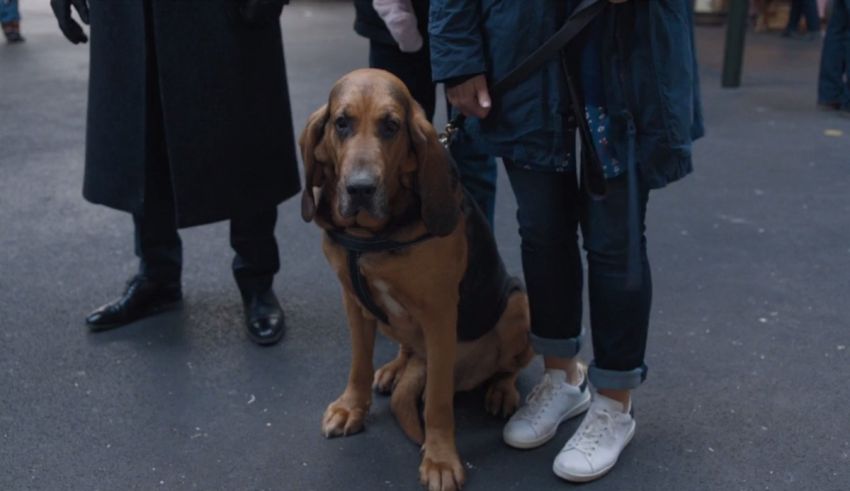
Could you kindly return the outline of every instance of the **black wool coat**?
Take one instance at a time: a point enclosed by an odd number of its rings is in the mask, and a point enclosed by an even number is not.
[[[145,168],[153,161],[167,158],[170,171],[178,225],[184,227],[252,214],[273,207],[300,191],[300,186],[279,19],[275,17],[248,24],[239,12],[241,0],[90,0],[90,73],[84,197],[89,201],[134,213],[141,212],[145,193]]]

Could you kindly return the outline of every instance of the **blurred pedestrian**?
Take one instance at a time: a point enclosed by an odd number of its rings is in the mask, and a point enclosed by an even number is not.
[[[755,16],[755,32],[763,32],[769,30],[770,10],[772,0],[751,0],[752,10]]]
[[[436,103],[436,85],[432,78],[428,33],[429,0],[355,0],[356,16],[354,28],[357,33],[370,40],[369,67],[389,71],[404,81],[412,95],[423,108],[429,120],[433,121]],[[495,159],[478,149],[473,139],[462,131],[455,136],[451,149],[452,155],[457,164],[464,186],[485,214],[491,227],[494,222],[497,170]]]
[[[815,40],[820,32],[820,19],[817,2],[816,0],[791,0],[791,8],[787,25],[782,34],[783,37],[800,37],[807,40]],[[799,35],[798,31],[800,20],[805,15],[807,29],[805,34]]]
[[[850,116],[850,0],[834,0],[822,50],[818,88],[818,103],[823,108],[839,110],[844,115]]]
[[[258,344],[275,344],[284,334],[284,315],[271,284],[280,264],[274,231],[278,204],[300,190],[279,18],[286,0],[123,1],[101,0],[51,0],[61,30],[72,43],[85,43],[88,37],[72,16],[72,5],[83,22],[92,25],[84,195],[87,200],[131,213],[135,228],[135,250],[140,267],[119,299],[96,310],[85,320],[93,331],[123,325],[175,306],[181,301],[182,244],[177,229],[230,219],[230,242],[236,253],[232,268],[243,302],[248,337]]]
[[[26,39],[21,35],[20,26],[21,17],[19,11],[18,4],[18,0],[0,0],[0,24],[7,42],[11,44],[22,43]]]
[[[554,437],[561,422],[587,412],[580,426],[554,460],[553,471],[568,481],[590,481],[611,470],[635,432],[631,394],[646,378],[645,354],[651,307],[652,285],[644,231],[649,192],[686,176],[692,170],[691,143],[703,134],[690,0],[648,1],[605,0],[604,10],[567,49],[490,103],[489,88],[554,35],[580,1],[529,0],[499,3],[497,8],[486,8],[487,0],[431,0],[431,50],[435,79],[460,81],[447,87],[450,102],[468,116],[466,123],[504,162],[517,200],[523,269],[530,303],[532,344],[544,362],[545,372],[522,406],[503,429],[505,443],[524,450],[542,445]],[[579,229],[587,255],[589,298],[594,360],[588,369],[577,360],[584,339],[582,327],[583,272],[577,233]],[[583,141],[580,158],[575,147],[577,130]],[[588,380],[598,391],[591,397]],[[580,161],[582,181],[576,176]]]

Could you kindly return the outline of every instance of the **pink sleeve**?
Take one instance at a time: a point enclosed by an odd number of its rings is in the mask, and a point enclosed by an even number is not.
[[[418,28],[418,22],[412,5],[411,0],[373,0],[373,6],[386,25],[392,36],[399,46],[400,50],[404,52],[415,52],[420,50],[423,44],[423,40]]]

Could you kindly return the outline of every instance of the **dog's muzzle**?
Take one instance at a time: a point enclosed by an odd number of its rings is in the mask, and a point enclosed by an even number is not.
[[[383,193],[377,177],[365,172],[357,172],[348,177],[345,181],[340,204],[340,211],[342,215],[347,217],[356,215],[359,211],[365,211],[377,218],[382,218],[384,214],[383,205]]]

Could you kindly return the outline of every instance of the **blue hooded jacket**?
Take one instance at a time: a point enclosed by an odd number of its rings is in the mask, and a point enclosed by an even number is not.
[[[691,145],[703,132],[690,0],[629,0],[625,3],[609,4],[602,13],[603,33],[599,52],[603,61],[602,80],[610,123],[609,135],[616,154],[625,156],[632,152],[644,184],[658,189],[692,171]],[[563,10],[564,0],[431,0],[429,28],[434,79],[438,82],[485,72],[490,83],[503,77],[556,32],[564,19],[555,13]],[[569,166],[566,121],[570,116],[569,98],[559,59],[554,59],[496,100],[489,116],[484,121],[468,117],[465,129],[489,153],[535,167],[550,170],[566,170]],[[630,151],[630,127],[634,137]]]

